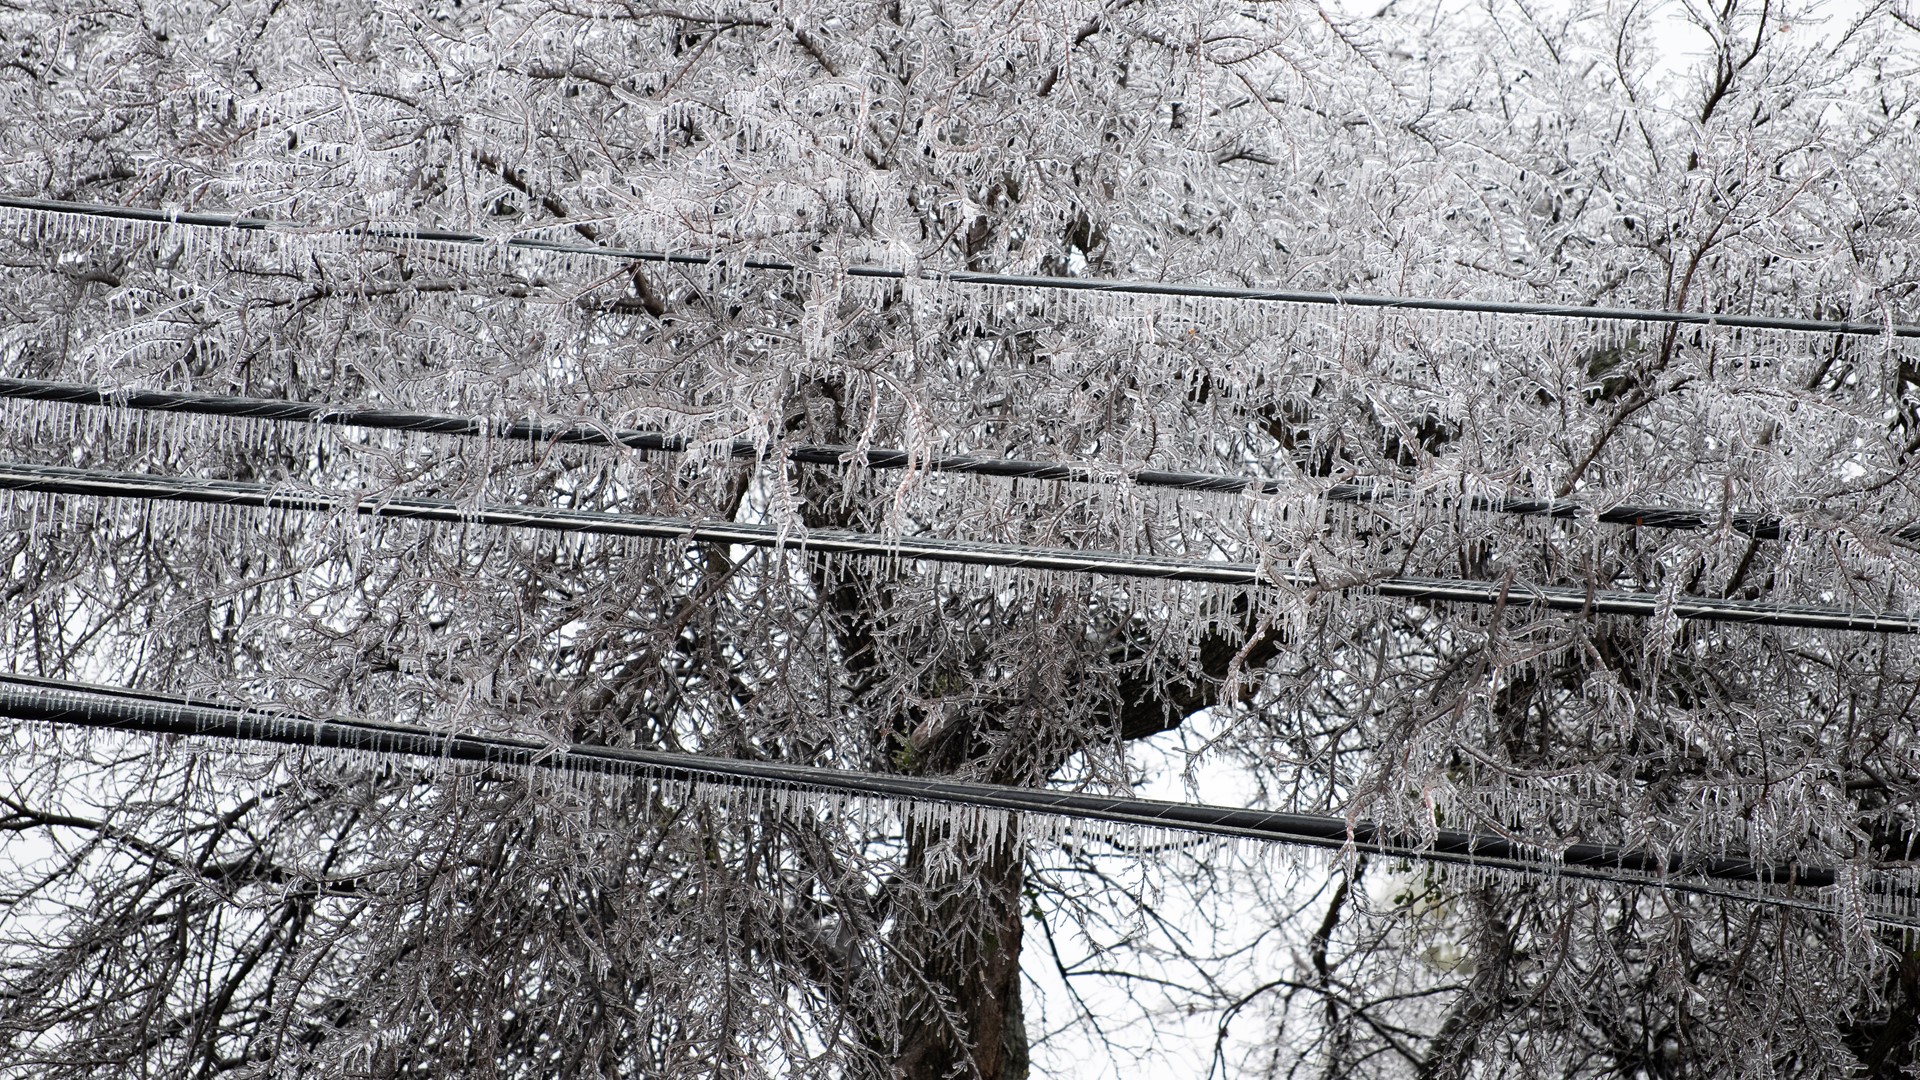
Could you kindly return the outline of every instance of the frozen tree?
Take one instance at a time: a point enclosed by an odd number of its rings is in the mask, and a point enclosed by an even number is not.
[[[1040,1033],[1127,1048],[1158,1013],[1218,1017],[1217,1067],[1234,1075],[1894,1075],[1913,1063],[1920,980],[1907,863],[1920,780],[1911,635],[1691,620],[1695,600],[1911,614],[1920,366],[1911,337],[1917,269],[1915,17],[1887,3],[1835,18],[1771,5],[1532,9],[1515,2],[1350,16],[1301,4],[573,3],[49,2],[0,8],[0,186],[12,196],[247,216],[258,229],[5,210],[0,376],[660,433],[684,453],[9,401],[3,457],[16,463],[258,483],[334,497],[339,511],[260,511],[12,492],[3,643],[14,672],[461,731],[1020,785],[1122,792],[1138,779],[1131,744],[1185,739],[1197,768],[1236,770],[1268,806],[1377,822],[1417,838],[1469,827],[1552,853],[1585,841],[1839,870],[1833,887],[1731,886],[1718,896],[1350,854],[1275,874],[1262,851],[929,812],[338,753],[252,751],[12,725],[0,796],[0,1075],[755,1075],[1024,1077]],[[1259,564],[1265,583],[1233,588],[817,554],[803,541],[836,530]],[[1878,333],[1078,291],[954,279],[969,272],[1799,317],[1883,327]],[[412,498],[768,524],[792,542],[774,550],[366,518],[353,505]],[[874,447],[1078,463],[1108,484],[867,467]],[[1024,976],[1055,961],[1110,992],[1029,1016]],[[1654,597],[1654,618],[1543,608],[1539,588]],[[1492,585],[1493,605],[1386,597],[1374,588],[1410,576]],[[1142,468],[1258,477],[1244,495],[1172,490],[1127,480]],[[1693,508],[1692,528],[1599,516],[1618,505]],[[581,255],[579,247],[680,254],[680,262]],[[1504,512],[1529,499],[1580,508],[1557,516]],[[838,462],[794,461],[798,446],[845,447]]]

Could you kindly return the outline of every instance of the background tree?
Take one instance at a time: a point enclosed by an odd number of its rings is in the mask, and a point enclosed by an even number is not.
[[[1304,879],[1261,873],[1256,853],[1118,838],[1062,841],[661,784],[587,786],[316,752],[254,757],[12,728],[0,1034],[19,1074],[710,1075],[1021,1076],[1030,1068],[1022,943],[1107,951],[1086,976],[1131,989],[1087,1004],[1078,1037],[1110,1038],[1144,1007],[1218,1015],[1229,1073],[1891,1075],[1911,1060],[1915,964],[1899,890],[1915,790],[1912,645],[1901,637],[1543,612],[1524,601],[1531,585],[1912,611],[1913,347],[1898,337],[1054,292],[942,280],[960,270],[1794,315],[1894,324],[1913,318],[1913,31],[1892,6],[1822,23],[1774,6],[1534,12],[1516,4],[1347,18],[1305,6],[1048,2],[1040,5],[96,4],[6,8],[0,159],[12,194],[251,214],[289,227],[251,232],[8,213],[4,375],[661,430],[692,447],[682,455],[14,403],[1,435],[11,460],[266,482],[358,496],[573,507],[835,529],[1262,562],[1276,584],[1243,591],[361,520],[11,495],[4,641],[18,671],[471,730],[1016,784],[1123,790],[1138,779],[1127,745],[1206,724],[1205,764],[1236,767],[1269,805],[1373,819],[1425,836],[1442,826],[1850,867],[1822,910],[1347,860]],[[1259,475],[1272,490],[1245,497],[792,462],[800,443]],[[1489,513],[1476,497],[1710,507],[1709,527],[1679,530]],[[672,266],[407,237],[423,228],[718,256]],[[1514,598],[1489,610],[1381,599],[1367,584],[1406,574],[1496,582]],[[1664,72],[1650,41],[1686,23],[1703,51]],[[1197,927],[1161,911],[1172,888],[1191,891]],[[1328,496],[1360,481],[1394,496],[1360,503]],[[908,270],[904,281],[849,276],[855,264]]]

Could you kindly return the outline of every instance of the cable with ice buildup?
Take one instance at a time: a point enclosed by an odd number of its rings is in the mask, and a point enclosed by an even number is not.
[[[1920,633],[1920,616],[1692,596],[1584,589],[1578,587],[1398,576],[1331,585],[1312,575],[1257,563],[1194,560],[1106,551],[1053,548],[830,530],[791,531],[772,524],[709,521],[533,506],[461,504],[444,500],[317,492],[240,482],[13,463],[0,464],[0,490],[323,513],[349,513],[365,517],[516,528],[676,542],[788,550],[796,552],[1263,588],[1276,587],[1312,592],[1357,592],[1423,603],[1460,603],[1575,613],[1895,634]]]
[[[930,280],[982,286],[1103,294],[1289,303],[1309,306],[1601,320],[1920,339],[1920,325],[1655,309],[1364,294],[944,270],[911,271],[857,263],[836,269],[849,277],[888,280]],[[373,239],[483,246],[659,264],[697,266],[724,264],[757,271],[792,272],[808,268],[787,260],[624,249],[523,237],[500,238],[458,231],[362,226],[330,227],[225,214],[144,208],[0,195],[0,208],[126,221],[310,235],[333,233]]]

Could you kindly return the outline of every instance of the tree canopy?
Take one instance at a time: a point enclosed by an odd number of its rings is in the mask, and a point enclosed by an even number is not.
[[[1372,14],[1279,3],[585,0],[50,0],[0,7],[1,647],[12,675],[532,745],[520,764],[81,730],[15,710],[0,768],[0,1076],[880,1076],[1008,1080],[1192,1054],[1225,1076],[1895,1076],[1916,1063],[1919,541],[1920,20],[1893,2],[1836,15],[1774,3],[1389,5]],[[1336,821],[1395,843],[1327,851],[788,783],[556,770],[575,746],[1112,796],[1160,788]],[[1430,859],[1464,832],[1527,852],[1470,866]],[[1574,856],[1592,846],[1652,861],[1580,877]]]

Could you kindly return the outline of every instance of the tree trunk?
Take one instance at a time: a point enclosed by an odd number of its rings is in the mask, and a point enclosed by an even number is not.
[[[982,1080],[1023,1080],[1028,1074],[1027,1040],[1020,991],[1020,952],[1022,932],[1023,853],[1016,842],[1003,842],[990,850],[957,843],[923,828],[911,838],[907,869],[915,881],[901,892],[893,942],[898,963],[919,968],[897,973],[902,992],[898,1042],[893,1049],[894,1075],[902,1080],[944,1080],[951,1077],[976,1077]]]

